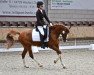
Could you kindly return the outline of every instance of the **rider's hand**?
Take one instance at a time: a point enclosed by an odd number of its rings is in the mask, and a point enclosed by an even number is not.
[[[51,26],[53,26],[51,22],[50,25]]]

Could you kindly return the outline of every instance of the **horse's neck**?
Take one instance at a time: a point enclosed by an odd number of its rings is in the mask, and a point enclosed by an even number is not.
[[[60,34],[60,32],[58,32],[55,34],[57,39],[59,38]]]
[[[61,33],[61,30],[60,29],[56,29],[53,31],[55,36],[56,36],[56,39],[58,39]]]
[[[53,33],[56,37],[56,39],[58,39],[63,30],[67,29],[61,25],[56,25],[51,27],[50,28],[52,33],[53,31]],[[63,28],[62,29],[62,27],[63,27]]]

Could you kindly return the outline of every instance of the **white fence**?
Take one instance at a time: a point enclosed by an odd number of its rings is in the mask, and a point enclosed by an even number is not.
[[[84,45],[72,46],[61,46],[59,47],[61,50],[65,50],[68,49],[66,50],[75,49],[83,49],[94,50],[94,44],[89,44],[91,45]],[[23,51],[23,48],[12,48],[8,49],[4,48],[2,48],[1,47],[0,52],[6,52],[19,51]],[[33,46],[32,48],[33,52],[39,52],[39,50],[50,50],[52,49],[48,48],[43,49],[39,47]]]

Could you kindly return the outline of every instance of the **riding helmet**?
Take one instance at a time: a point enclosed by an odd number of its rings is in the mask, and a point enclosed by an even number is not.
[[[40,6],[44,4],[42,1],[38,1],[37,4],[38,9]]]

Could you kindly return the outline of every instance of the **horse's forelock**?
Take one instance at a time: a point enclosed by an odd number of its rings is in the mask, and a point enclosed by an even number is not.
[[[67,27],[64,25],[58,25],[57,27],[59,28],[59,32],[61,29],[61,31],[65,31],[65,33],[69,33],[69,31],[68,27]]]

